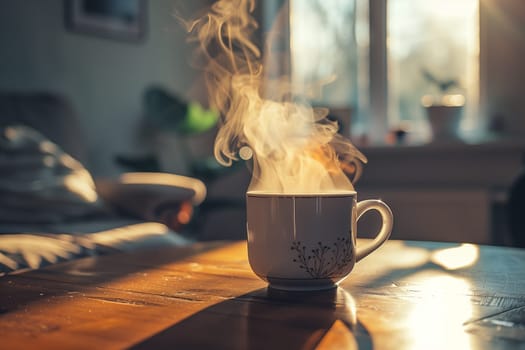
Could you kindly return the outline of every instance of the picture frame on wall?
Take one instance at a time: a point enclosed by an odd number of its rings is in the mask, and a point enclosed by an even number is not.
[[[140,42],[145,38],[146,32],[147,5],[145,0],[64,0],[65,18],[66,28],[71,31],[111,39],[130,42]]]

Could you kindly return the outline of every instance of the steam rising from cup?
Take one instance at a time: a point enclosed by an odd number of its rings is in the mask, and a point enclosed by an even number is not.
[[[327,119],[328,110],[323,108],[312,108],[303,97],[297,95],[287,76],[270,78],[262,62],[272,53],[267,50],[264,58],[251,38],[258,24],[252,16],[255,6],[255,0],[218,0],[210,8],[206,14],[186,24],[191,39],[199,43],[199,53],[204,60],[207,86],[211,105],[221,113],[222,122],[215,141],[214,154],[219,163],[227,166],[240,159],[253,159],[252,179],[248,191],[261,191],[273,193],[303,194],[353,190],[353,185],[344,170],[351,168],[355,178],[360,175],[362,163],[366,163],[366,157],[353,146],[350,141],[338,134],[338,123]]]

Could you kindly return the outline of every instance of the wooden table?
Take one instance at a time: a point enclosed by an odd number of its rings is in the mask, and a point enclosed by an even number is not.
[[[154,349],[355,349],[525,349],[525,250],[470,245],[391,241],[358,264],[352,273],[337,290],[312,293],[288,293],[271,290],[251,272],[247,260],[245,242],[198,244],[194,246],[87,258],[42,269],[0,278],[0,349],[58,348],[103,349],[132,347]]]

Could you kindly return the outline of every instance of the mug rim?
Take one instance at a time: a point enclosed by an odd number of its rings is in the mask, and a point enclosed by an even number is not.
[[[314,198],[321,197],[325,198],[327,197],[336,198],[356,196],[357,192],[350,190],[345,190],[325,192],[317,193],[283,193],[271,192],[255,190],[256,191],[247,191],[246,194],[247,197],[254,197],[267,198],[271,197],[290,198],[298,197],[301,198]]]

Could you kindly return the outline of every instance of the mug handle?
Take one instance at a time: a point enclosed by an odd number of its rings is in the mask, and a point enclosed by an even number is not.
[[[381,246],[390,236],[393,226],[393,215],[391,210],[386,203],[380,200],[364,200],[357,203],[356,208],[356,223],[363,214],[370,210],[377,210],[381,216],[382,220],[382,226],[379,232],[370,244],[361,248],[357,247],[356,262],[359,261]]]

